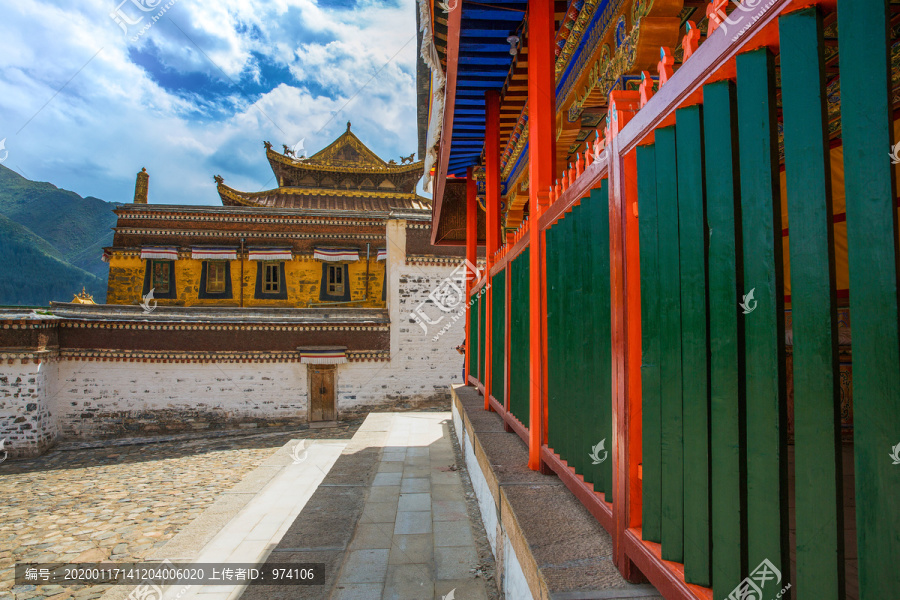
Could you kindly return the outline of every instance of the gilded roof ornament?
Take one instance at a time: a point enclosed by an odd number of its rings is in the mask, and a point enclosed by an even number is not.
[[[93,296],[87,293],[84,286],[80,294],[75,294],[72,303],[79,304],[96,304],[93,298]]]
[[[224,183],[224,179],[222,176],[218,175],[214,175],[213,180],[219,185],[220,185]]]

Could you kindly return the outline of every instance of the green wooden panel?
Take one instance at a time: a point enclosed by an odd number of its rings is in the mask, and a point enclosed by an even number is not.
[[[580,304],[581,329],[582,333],[580,353],[581,353],[582,405],[578,415],[581,432],[582,475],[587,483],[594,484],[597,480],[597,470],[590,456],[592,447],[600,441],[596,437],[596,415],[599,396],[596,381],[597,375],[595,366],[598,342],[596,330],[594,303],[595,303],[594,276],[592,269],[592,256],[595,251],[594,244],[594,207],[595,201],[589,196],[581,200],[578,228],[577,250],[579,272],[582,288]]]
[[[491,394],[501,406],[505,405],[505,386],[506,364],[505,344],[506,326],[506,272],[504,268],[493,276],[492,317],[492,384]]]
[[[660,356],[662,486],[661,527],[662,559],[683,563],[684,502],[683,487],[683,430],[680,273],[678,215],[676,143],[675,127],[665,127],[655,132],[657,183],[657,204],[659,228]]]
[[[642,535],[644,540],[660,542],[661,476],[660,367],[660,344],[659,273],[656,159],[654,145],[638,147],[636,153],[638,184],[638,206],[640,259],[641,296],[642,362],[641,366],[642,392]]]
[[[586,337],[584,325],[585,314],[590,310],[584,297],[584,278],[582,274],[581,258],[584,225],[583,217],[584,207],[580,204],[573,207],[566,220],[570,222],[568,264],[570,294],[569,303],[569,326],[572,331],[572,351],[570,369],[572,376],[570,389],[571,403],[569,413],[569,428],[571,441],[570,454],[570,462],[576,473],[584,475],[585,463],[590,451],[587,442],[584,419],[588,404],[587,398],[588,388],[586,380],[587,364],[584,352],[584,345]]]
[[[545,235],[546,287],[547,316],[548,406],[548,446],[558,454],[560,450],[560,411],[557,399],[560,391],[560,375],[558,366],[561,359],[561,350],[559,344],[560,333],[559,328],[560,302],[557,261],[558,253],[558,231],[554,228],[548,228]]]
[[[742,294],[747,294],[746,306],[754,310],[744,315],[746,370],[746,423],[748,550],[748,567],[750,571],[767,558],[783,575],[783,583],[789,580],[788,545],[785,376],[782,237],[775,109],[776,105],[773,56],[764,48],[737,55],[737,104],[741,174],[740,181],[742,220],[744,278]]]
[[[559,224],[561,236],[559,267],[561,277],[560,288],[562,295],[561,321],[563,362],[560,366],[562,378],[562,387],[559,399],[563,417],[562,430],[562,450],[561,455],[571,467],[574,442],[573,427],[573,413],[575,412],[574,349],[575,330],[573,314],[574,302],[574,292],[572,250],[573,220],[569,214]]]
[[[511,267],[512,286],[511,293],[510,390],[510,411],[525,427],[529,427],[530,397],[530,332],[529,328],[530,300],[529,280],[530,264],[529,248],[525,248],[514,260]]]
[[[599,189],[591,190],[591,205],[593,230],[591,259],[593,276],[594,313],[596,348],[595,389],[599,432],[593,436],[592,445],[605,440],[604,450],[597,455],[604,460],[595,466],[597,479],[607,502],[613,502],[612,467],[613,436],[612,405],[613,400],[612,387],[612,371],[613,367],[611,333],[610,231],[609,212],[609,198],[608,179],[603,179]]]
[[[898,224],[894,196],[894,173],[888,153],[892,143],[888,14],[885,0],[838,0],[838,14],[841,79],[841,106],[853,344],[853,397],[857,543],[860,599],[896,597],[900,588],[900,522],[900,468],[890,457],[900,440],[900,332],[898,328]]]
[[[736,102],[734,84],[725,81],[704,85],[703,98],[707,219],[710,232],[708,243],[710,367],[710,437],[712,536],[713,541],[712,582],[714,598],[725,598],[745,577],[746,551],[746,528],[745,465],[741,451],[745,441],[742,435],[742,416],[744,408],[742,331],[736,308],[738,284],[742,279],[739,191],[739,164],[737,158]]]
[[[705,586],[711,585],[710,492],[709,438],[708,335],[707,324],[706,225],[703,162],[703,134],[700,107],[696,105],[676,110],[677,188],[678,195],[680,276],[682,319],[682,387],[684,447],[684,549],[685,581]]]
[[[840,396],[838,356],[835,269],[830,162],[827,126],[822,21],[817,9],[809,8],[779,18],[785,167],[790,236],[792,323],[793,330],[794,466],[796,540],[796,585],[803,595],[823,600],[844,599],[844,540],[840,430]]]

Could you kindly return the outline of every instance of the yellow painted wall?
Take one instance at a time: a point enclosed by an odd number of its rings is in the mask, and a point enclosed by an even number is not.
[[[285,277],[287,288],[287,299],[258,299],[254,297],[256,284],[257,269],[263,262],[243,260],[244,273],[243,282],[243,306],[306,308],[328,303],[319,301],[323,262],[316,260],[296,258],[285,262]],[[232,285],[232,299],[199,299],[202,260],[180,259],[175,264],[176,299],[155,298],[160,306],[241,306],[241,261],[230,261]],[[134,257],[124,257],[113,255],[110,260],[107,300],[107,304],[137,305],[141,302],[147,261]],[[366,260],[349,263],[348,268],[351,301],[356,301],[346,306],[358,307],[383,308],[382,291],[385,269],[385,261],[376,261],[374,255],[369,262],[369,280],[368,301],[364,301],[366,282]]]

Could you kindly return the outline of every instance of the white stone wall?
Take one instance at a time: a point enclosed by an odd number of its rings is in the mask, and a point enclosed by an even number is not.
[[[57,437],[57,428],[56,417],[50,403],[53,385],[57,377],[56,362],[43,362],[39,364],[14,360],[12,364],[0,364],[0,440],[5,439],[5,451],[12,457],[23,457],[39,455],[53,445]]]
[[[58,392],[53,399],[61,436],[66,439],[121,435],[149,435],[244,426],[289,424],[306,421],[308,393],[306,366],[296,362],[272,363],[173,363],[61,361],[59,365]]]

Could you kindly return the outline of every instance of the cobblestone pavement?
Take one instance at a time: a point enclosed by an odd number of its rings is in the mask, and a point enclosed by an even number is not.
[[[126,446],[113,444],[102,448],[55,451],[37,459],[6,462],[0,468],[0,485],[4,505],[0,511],[0,599],[7,600],[94,600],[110,586],[14,586],[14,563],[19,562],[63,562],[138,561],[166,542],[207,508],[220,494],[229,489],[291,439],[350,439],[361,423],[361,419],[325,429],[300,429],[205,439],[169,437],[160,442]]]

